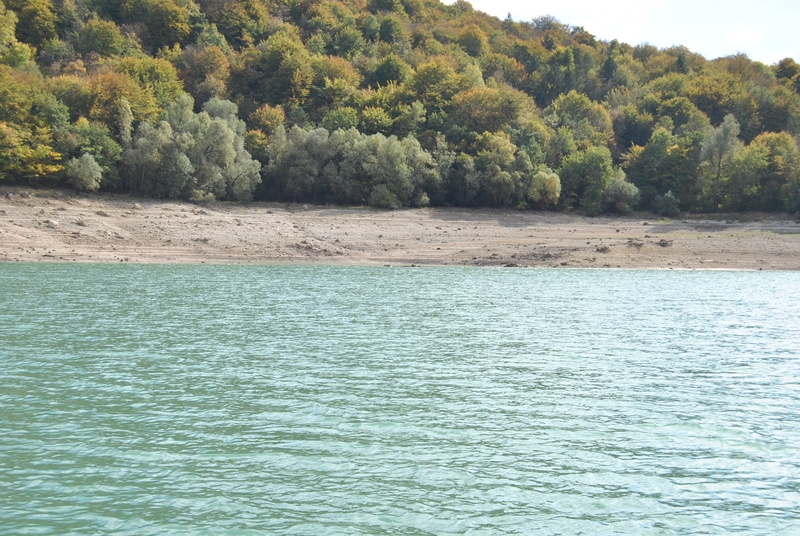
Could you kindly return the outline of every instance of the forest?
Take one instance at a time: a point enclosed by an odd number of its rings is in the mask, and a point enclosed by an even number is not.
[[[409,206],[510,207],[524,209],[577,210],[587,214],[648,210],[663,214],[757,211],[800,213],[800,65],[788,57],[769,67],[742,54],[710,60],[681,46],[666,49],[597,39],[588,31],[545,15],[526,22],[490,17],[461,0],[449,6],[433,0],[0,0],[0,184],[69,188],[194,201],[278,201],[399,208]]]

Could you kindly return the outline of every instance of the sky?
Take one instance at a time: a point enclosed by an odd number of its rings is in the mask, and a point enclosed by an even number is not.
[[[752,59],[771,65],[786,57],[791,57],[800,62],[800,0],[561,0],[544,2],[533,0],[467,0],[476,9],[504,19],[509,13],[515,21],[529,21],[539,16],[550,15],[571,26],[582,26],[589,32],[605,42],[613,39],[633,45],[648,43],[661,49],[681,44],[709,59],[743,53]],[[455,0],[443,0],[450,4]]]

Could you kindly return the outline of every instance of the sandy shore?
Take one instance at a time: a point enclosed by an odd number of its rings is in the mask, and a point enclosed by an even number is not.
[[[386,265],[479,265],[547,267],[609,267],[614,268],[800,270],[800,221],[768,218],[750,221],[715,219],[659,219],[655,217],[585,217],[561,213],[506,210],[422,209],[386,211],[363,208],[337,208],[257,204],[246,206],[218,203],[205,206],[114,196],[74,197],[67,192],[45,191],[26,196],[18,190],[4,189],[0,198],[0,261],[111,262],[152,263],[308,263]]]

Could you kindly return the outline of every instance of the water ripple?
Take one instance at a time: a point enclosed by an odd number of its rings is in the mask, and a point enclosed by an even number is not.
[[[466,269],[435,268],[416,270],[320,267],[74,266],[0,265],[0,307],[0,534],[478,534],[792,534],[800,520],[800,315],[798,274]]]

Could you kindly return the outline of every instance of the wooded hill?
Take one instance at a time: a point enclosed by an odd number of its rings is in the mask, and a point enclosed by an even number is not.
[[[591,213],[643,208],[674,216],[679,211],[800,211],[800,66],[790,57],[771,67],[738,55],[710,61],[682,46],[668,49],[598,40],[588,31],[545,16],[526,22],[498,19],[475,10],[464,0],[448,6],[434,0],[0,0],[0,182],[39,185],[66,184],[80,190],[103,190],[179,199],[279,200],[391,207],[441,205],[576,209]]]

